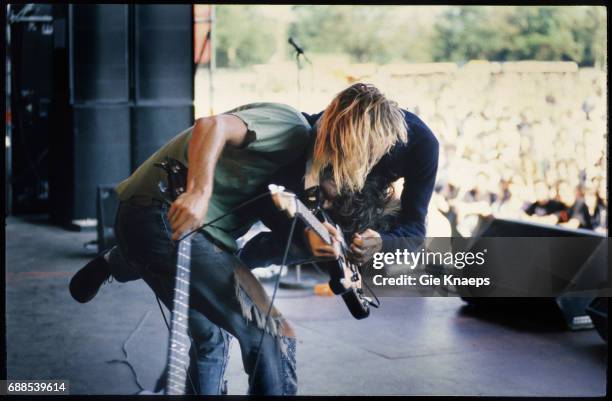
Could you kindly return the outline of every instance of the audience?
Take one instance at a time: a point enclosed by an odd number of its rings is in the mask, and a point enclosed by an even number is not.
[[[429,95],[435,92],[433,106],[413,108],[431,127],[440,140],[440,160],[436,196],[444,199],[444,210],[440,210],[450,222],[454,233],[464,236],[471,236],[481,216],[496,216],[598,231],[607,233],[607,195],[606,191],[607,157],[607,114],[605,94],[605,75],[593,70],[581,71],[574,73],[559,74],[547,73],[512,73],[490,74],[487,79],[474,80],[470,83],[468,77],[448,79],[443,85],[432,83]]]

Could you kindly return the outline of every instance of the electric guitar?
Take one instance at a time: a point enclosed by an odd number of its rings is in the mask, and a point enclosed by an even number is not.
[[[377,306],[369,297],[365,296],[362,286],[362,281],[358,266],[350,262],[346,257],[349,247],[342,236],[340,256],[338,260],[326,262],[316,262],[327,270],[330,276],[329,286],[334,294],[341,295],[351,314],[357,319],[367,318],[370,312],[369,305]],[[284,187],[272,184],[268,186],[273,201],[278,209],[285,212],[289,218],[297,217],[308,227],[312,229],[326,244],[331,245],[332,241],[330,234],[321,221],[313,214],[311,210],[302,203],[294,193],[286,191]],[[339,232],[342,232],[339,226],[336,226]]]
[[[185,394],[186,379],[189,362],[189,354],[190,338],[188,334],[188,320],[191,258],[191,241],[193,233],[177,242],[176,271],[168,350],[167,359],[167,375],[164,393],[168,395],[181,395]],[[168,158],[155,166],[162,168],[167,174],[167,184],[160,182],[159,186],[160,190],[174,200],[186,190],[187,168],[177,160]]]

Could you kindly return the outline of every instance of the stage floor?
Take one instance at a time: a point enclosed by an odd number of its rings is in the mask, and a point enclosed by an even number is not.
[[[606,390],[607,347],[594,330],[570,332],[533,320],[484,317],[457,298],[384,298],[380,309],[363,321],[353,320],[339,297],[315,297],[310,291],[280,289],[275,304],[295,326],[299,340],[297,350],[299,395],[478,395],[501,396],[603,396]],[[153,293],[142,280],[123,284],[115,282],[105,284],[95,299],[84,306],[72,300],[67,288],[71,275],[92,258],[82,245],[95,238],[95,232],[71,232],[49,224],[44,218],[11,218],[6,225],[6,316],[8,379],[68,379],[72,394],[135,394],[139,389],[127,364],[108,361],[123,359],[122,344],[129,338],[126,349],[142,386],[150,391],[163,368],[166,355],[167,332]],[[238,343],[233,340],[228,376],[229,394],[245,394],[248,379],[242,370]]]

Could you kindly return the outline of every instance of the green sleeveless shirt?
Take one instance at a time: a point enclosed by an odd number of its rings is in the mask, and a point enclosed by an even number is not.
[[[302,153],[310,142],[310,125],[300,112],[289,106],[276,103],[252,103],[231,110],[222,114],[231,114],[241,119],[248,128],[245,145],[239,148],[226,146],[222,152],[215,169],[213,190],[208,209],[205,222],[213,220],[254,196],[276,171],[287,165]],[[190,127],[177,135],[151,156],[129,177],[116,187],[119,201],[136,201],[140,204],[149,204],[152,199],[170,202],[158,187],[160,181],[165,181],[165,172],[153,164],[163,161],[166,156],[179,160],[188,167],[188,147],[193,127]],[[242,235],[257,219],[256,215],[247,222],[232,213],[204,230],[231,250],[237,249],[235,239]]]

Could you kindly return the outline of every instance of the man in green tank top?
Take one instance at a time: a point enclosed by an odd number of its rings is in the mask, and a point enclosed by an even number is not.
[[[79,302],[87,302],[93,298],[104,281],[111,276],[122,282],[143,278],[161,300],[171,309],[174,272],[175,243],[181,236],[226,213],[258,194],[274,175],[306,153],[310,155],[306,180],[317,184],[324,171],[333,173],[330,193],[353,193],[361,190],[372,167],[399,141],[407,142],[407,130],[401,109],[371,85],[355,84],[338,94],[324,112],[317,126],[317,135],[312,135],[312,128],[301,113],[289,106],[275,103],[248,104],[215,116],[197,119],[193,126],[180,133],[146,160],[134,173],[116,187],[120,201],[115,224],[118,245],[89,263],[74,276],[70,284],[71,295]],[[297,391],[295,352],[296,342],[293,328],[273,306],[268,319],[264,319],[270,302],[263,288],[234,254],[237,240],[258,217],[254,214],[229,214],[192,237],[189,324],[191,338],[191,363],[189,367],[189,388],[200,394],[221,394],[230,333],[239,341],[245,370],[249,377],[249,394],[295,395]],[[165,172],[154,165],[167,157],[177,159],[189,168],[185,192],[172,202],[160,190],[158,183],[165,180]],[[310,244],[314,256],[338,257],[337,247]],[[339,234],[328,225],[333,238]]]
[[[221,151],[215,169],[211,192],[204,195],[209,197],[208,208],[203,221],[210,221],[226,213],[233,208],[252,197],[256,190],[266,183],[270,176],[293,160],[297,154],[301,154],[309,143],[311,127],[301,113],[289,106],[276,103],[255,103],[238,107],[221,115],[228,120],[224,124],[231,126],[243,123],[248,128],[243,142],[240,146],[227,146]],[[165,171],[154,166],[169,156],[189,166],[189,145],[195,126],[180,133],[146,160],[131,176],[117,186],[116,191],[120,201],[133,202],[143,205],[150,205],[152,200],[171,202],[159,189],[159,182],[165,180]],[[241,231],[249,228],[256,218],[250,221],[240,221],[237,215],[229,215],[211,226],[204,228],[209,234],[231,251],[236,250],[235,238],[239,237]]]

